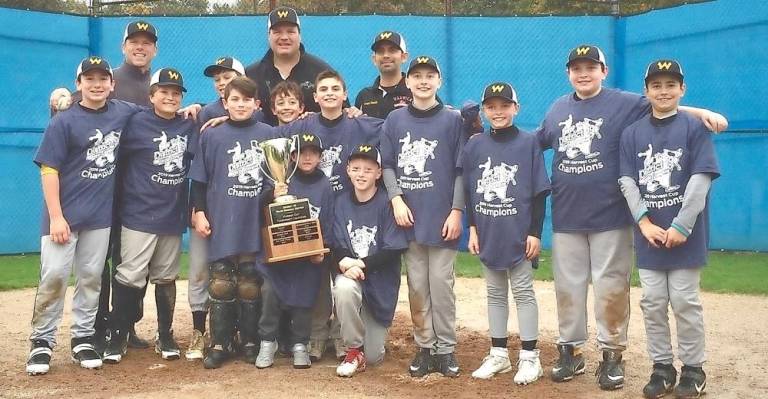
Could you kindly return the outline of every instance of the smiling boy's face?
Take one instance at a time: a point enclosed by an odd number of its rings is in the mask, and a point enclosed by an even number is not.
[[[660,74],[652,77],[646,81],[645,94],[651,104],[654,112],[663,114],[674,111],[678,108],[680,100],[684,95],[686,87],[678,78],[672,75]]]
[[[375,185],[377,180],[380,178],[382,173],[381,168],[377,162],[363,157],[357,157],[350,160],[347,166],[347,173],[354,187],[358,191],[365,191],[370,189]]]

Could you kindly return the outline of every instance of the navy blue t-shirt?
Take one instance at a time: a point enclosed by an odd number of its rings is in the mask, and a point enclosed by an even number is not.
[[[39,165],[46,165],[58,170],[60,191],[59,196],[64,217],[72,231],[100,229],[110,227],[112,223],[116,162],[122,133],[130,117],[142,108],[131,103],[118,100],[108,100],[105,106],[98,110],[92,110],[75,104],[67,110],[59,113],[53,118],[44,133],[42,141],[34,158],[34,162]],[[47,210],[44,205],[41,221],[41,236],[49,235],[50,222]]]
[[[305,258],[268,264],[260,264],[259,268],[274,287],[278,297],[284,305],[296,307],[311,308],[314,304],[319,291],[323,268],[328,267],[324,264],[314,264]],[[288,193],[295,196],[299,199],[305,198],[309,200],[311,218],[320,220],[325,248],[330,248],[333,244],[333,230],[334,194],[326,176],[318,169],[313,173],[306,175],[300,172],[293,176],[288,185]],[[273,189],[272,183],[268,179],[265,183],[265,189]]]
[[[657,226],[668,230],[681,208],[686,187],[691,175],[707,172],[713,180],[719,176],[719,169],[710,132],[699,119],[690,114],[683,112],[654,124],[650,115],[631,125],[624,131],[621,142],[621,175],[631,177],[637,182],[642,199],[648,210],[648,218]],[[651,247],[636,225],[635,242],[638,268],[664,270],[700,267],[706,265],[709,234],[708,205],[697,217],[692,233],[684,244],[670,249]]]
[[[194,121],[178,116],[170,120],[159,117],[153,110],[147,109],[133,116],[129,121],[122,136],[120,154],[122,196],[119,206],[122,225],[133,230],[162,235],[173,235],[182,234],[185,229],[188,216],[186,205],[188,188],[186,181],[190,156],[188,150],[197,137],[197,128]]]
[[[431,111],[414,111],[412,106],[392,111],[387,118],[384,125],[384,132],[380,143],[383,169],[393,169],[399,185],[403,192],[403,198],[414,216],[414,227],[406,230],[409,241],[415,241],[420,244],[448,248],[456,248],[459,240],[443,241],[442,228],[452,209],[455,178],[458,172],[456,167],[463,145],[462,117],[458,111],[450,110],[439,105]]]
[[[406,250],[408,245],[405,233],[395,222],[393,212],[385,189],[380,187],[372,198],[366,202],[359,202],[356,198],[353,190],[337,197],[335,205],[334,220],[334,234],[338,248],[348,251],[359,258],[365,258],[383,250]],[[397,261],[387,265],[364,269],[365,279],[361,281],[364,301],[375,320],[387,327],[391,325],[397,302],[400,283],[400,264],[398,256]]]
[[[536,133],[543,149],[553,148],[554,152],[552,167],[552,222],[554,232],[593,232],[613,230],[631,225],[633,221],[617,182],[619,175],[619,146],[621,133],[628,126],[650,112],[650,106],[647,100],[639,95],[614,89],[603,88],[597,96],[589,99],[577,100],[572,93],[560,98],[552,105]]]
[[[349,119],[345,113],[337,120],[327,120],[320,114],[313,114],[303,119],[297,120],[289,124],[278,128],[282,133],[286,137],[303,133],[312,133],[319,137],[323,146],[323,150],[319,167],[328,178],[334,190],[337,194],[348,190],[351,186],[346,170],[347,159],[353,148],[361,144],[367,144],[378,145],[383,124],[383,120],[365,116]]]
[[[207,184],[206,200],[207,206],[205,213],[212,230],[208,240],[209,244],[208,261],[214,261],[230,256],[248,253],[258,253],[262,252],[260,212],[260,196],[262,189],[263,177],[260,169],[263,153],[259,146],[260,142],[275,137],[274,128],[262,123],[253,121],[239,122],[228,121],[201,134],[200,143],[200,152],[193,160],[190,176],[192,180]]]
[[[228,115],[228,113],[224,107],[223,100],[217,98],[217,100],[206,105],[202,108],[197,117],[198,125],[198,131],[199,133],[199,128],[211,119]],[[260,122],[264,122],[264,113],[260,110],[256,110],[251,119]],[[190,153],[195,154],[198,148],[199,142],[195,141],[191,149]]]
[[[499,134],[487,132],[472,136],[464,147],[461,163],[466,195],[467,212],[471,214],[478,232],[481,260],[486,267],[495,270],[505,270],[524,261],[526,241],[531,224],[533,200],[539,194],[550,190],[549,180],[546,173],[542,152],[536,136],[523,131]]]

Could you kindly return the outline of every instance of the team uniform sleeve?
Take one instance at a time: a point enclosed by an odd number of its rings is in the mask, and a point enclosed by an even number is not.
[[[706,173],[710,175],[712,180],[717,179],[720,175],[719,167],[716,156],[712,136],[701,121],[696,120],[694,123],[697,125],[694,131],[688,138],[688,148],[690,148],[691,158],[691,175],[702,173]]]
[[[533,140],[532,147],[532,159],[533,163],[532,168],[534,182],[533,189],[533,198],[531,214],[531,224],[529,230],[528,235],[541,238],[542,233],[546,207],[546,197],[551,193],[551,185],[545,169],[544,160],[540,145],[537,140]]]
[[[360,119],[359,123],[365,126],[364,130],[366,143],[374,145],[379,146],[383,130],[384,120],[382,119],[364,116],[357,119]]]
[[[43,138],[34,158],[34,162],[39,166],[45,165],[60,171],[66,162],[68,150],[68,136],[69,132],[63,119],[63,114],[57,114],[51,121],[43,134]]]
[[[628,122],[633,123],[639,120],[645,116],[651,113],[652,108],[649,101],[648,101],[647,97],[634,93],[628,92],[620,92],[624,96],[631,107],[631,113],[630,111]]]
[[[677,215],[670,225],[687,237],[692,233],[697,217],[704,209],[706,205],[707,196],[711,187],[712,179],[711,175],[707,173],[698,173],[691,176],[686,186],[684,193],[682,206]]]
[[[380,142],[380,149],[382,160],[382,169],[388,169],[395,170],[396,166],[397,148],[396,143],[393,143],[395,133],[394,135],[395,124],[390,116],[384,121],[382,131]]]
[[[637,154],[634,143],[634,130],[631,125],[623,130],[620,140],[619,151],[619,176],[627,176],[636,180],[637,173],[635,165]]]
[[[211,154],[206,154],[209,140],[207,135],[203,134],[200,138],[197,152],[192,162],[189,174],[189,178],[194,181],[207,184],[209,181],[209,169],[206,164],[211,161],[206,159]]]
[[[401,227],[396,224],[393,211],[391,204],[387,203],[387,206],[382,208],[382,211],[379,217],[379,222],[383,229],[382,237],[381,238],[382,244],[381,248],[384,250],[404,250],[408,248],[408,244],[405,232]]]
[[[322,227],[324,244],[330,248],[336,246],[335,231],[333,227],[335,210],[334,207],[334,195],[329,184],[327,184],[327,188],[323,196],[322,200],[320,216],[320,223]]]
[[[466,206],[466,212],[468,226],[476,226],[475,219],[474,203],[472,199],[472,182],[467,178],[462,178],[462,188],[464,191]],[[469,176],[472,165],[472,159],[471,155],[474,146],[471,138],[470,141],[463,147],[461,155],[457,164],[457,168],[461,170],[463,176]]]

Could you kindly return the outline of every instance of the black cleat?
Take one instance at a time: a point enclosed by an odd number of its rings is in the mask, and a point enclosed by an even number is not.
[[[150,347],[150,343],[148,341],[141,338],[136,334],[134,327],[131,327],[128,332],[128,347],[134,349],[145,349]]]
[[[623,388],[624,384],[624,365],[622,359],[622,355],[620,351],[612,350],[603,350],[602,354],[603,360],[599,364],[595,374],[597,377],[597,382],[602,390],[614,390]]]
[[[111,338],[103,355],[103,362],[110,364],[116,364],[120,362],[127,352],[128,343],[127,334],[113,333]]]
[[[693,367],[684,365],[681,370],[680,380],[674,392],[677,399],[697,398],[704,394],[706,386],[706,375],[701,367]]]
[[[557,344],[559,355],[556,365],[552,368],[551,379],[555,382],[564,382],[572,380],[574,376],[584,374],[585,370],[585,363],[582,354],[574,355],[574,349],[573,345]]]
[[[167,360],[178,360],[180,357],[180,349],[173,336],[173,331],[166,332],[158,332],[155,342],[155,352],[161,355],[162,359]]]
[[[434,362],[433,357],[429,348],[421,348],[412,361],[409,367],[409,372],[412,377],[423,377],[430,373],[430,372],[434,370]]]
[[[643,394],[646,399],[655,399],[660,398],[673,391],[677,377],[677,372],[672,364],[667,364],[655,363],[653,366],[653,371],[650,377],[650,381],[645,386],[643,390]]]
[[[210,347],[206,352],[205,356],[203,360],[203,365],[205,369],[215,369],[221,367],[228,357],[228,353],[221,348]]]
[[[26,372],[30,375],[40,375],[48,373],[50,366],[50,362],[52,354],[52,349],[50,345],[47,341],[40,339],[34,339],[32,343],[27,363],[26,364]]]
[[[102,360],[100,354],[97,353],[92,344],[93,337],[83,337],[79,338],[72,338],[71,341],[72,350],[71,355],[72,362],[79,364],[81,367],[89,369],[97,369],[102,367]]]
[[[458,377],[460,372],[459,366],[454,353],[450,353],[448,354],[439,354],[435,356],[435,369],[443,375],[443,376],[453,378]]]

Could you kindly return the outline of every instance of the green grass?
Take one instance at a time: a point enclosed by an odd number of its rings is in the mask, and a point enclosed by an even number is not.
[[[768,253],[738,252],[710,252],[709,265],[703,269],[701,280],[701,286],[704,291],[768,296]],[[37,286],[39,274],[39,254],[34,254],[24,255],[0,256],[0,291],[33,287]],[[464,253],[459,253],[456,265],[456,275],[463,277],[482,277],[481,265],[477,257]],[[553,280],[551,259],[549,251],[543,251],[539,267],[535,273],[535,279],[549,281]],[[189,264],[187,254],[183,254],[181,262],[181,278],[186,278]],[[636,268],[632,274],[632,286],[640,286]]]

